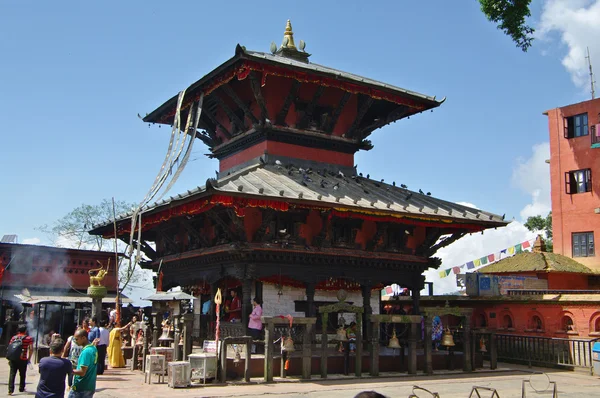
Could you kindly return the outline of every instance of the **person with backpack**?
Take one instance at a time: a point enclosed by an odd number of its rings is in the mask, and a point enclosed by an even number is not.
[[[25,392],[27,365],[30,361],[32,354],[33,339],[27,335],[27,325],[23,324],[18,326],[18,333],[12,337],[7,348],[6,358],[8,359],[10,370],[8,384],[8,395],[12,395],[14,392],[16,373],[19,372],[20,381],[19,386],[19,392]]]

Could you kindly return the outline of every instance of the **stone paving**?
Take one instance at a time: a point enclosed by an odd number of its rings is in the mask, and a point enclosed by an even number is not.
[[[543,388],[547,382],[544,375],[538,374],[531,376],[533,372],[545,372],[552,381],[556,381],[560,397],[600,397],[600,378],[583,371],[565,371],[541,368],[529,368],[516,365],[500,364],[499,369],[495,371],[478,371],[467,374],[460,372],[445,372],[433,376],[396,374],[386,373],[385,377],[373,378],[366,376],[359,379],[347,376],[333,375],[326,380],[321,380],[319,375],[308,381],[301,381],[291,378],[276,383],[264,384],[258,379],[253,379],[251,383],[233,382],[226,385],[211,385],[180,389],[173,389],[164,384],[144,384],[144,376],[142,372],[123,369],[108,369],[104,375],[98,377],[96,397],[100,398],[211,397],[294,397],[354,397],[359,391],[374,390],[389,397],[407,397],[411,394],[413,385],[417,385],[439,393],[441,397],[469,397],[473,385],[497,388],[500,397],[521,397],[522,381],[531,379],[537,389]],[[26,393],[15,393],[15,397],[34,396],[39,377],[36,364],[33,369],[28,371]],[[0,358],[0,397],[7,396],[8,362]],[[527,397],[552,397],[552,393],[537,394],[532,388],[527,388]],[[480,397],[491,397],[490,392],[483,392]],[[427,394],[419,393],[420,398]]]

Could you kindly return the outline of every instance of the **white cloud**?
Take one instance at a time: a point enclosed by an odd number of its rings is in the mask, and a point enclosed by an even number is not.
[[[430,269],[425,272],[427,282],[434,282],[434,294],[440,294],[457,291],[456,278],[452,273],[448,276],[444,278],[439,278],[439,271],[454,267],[463,265],[467,262],[498,252],[509,247],[530,239],[534,238],[535,234],[527,230],[524,225],[517,221],[513,221],[508,226],[494,230],[488,230],[483,233],[477,233],[464,237],[448,246],[439,250],[434,256],[442,258],[442,264],[439,269]],[[460,271],[465,272],[466,268]]]
[[[457,204],[469,207],[476,209],[480,209],[477,206],[471,203],[467,202],[456,202]]]
[[[550,182],[550,174],[549,165],[544,161],[550,158],[550,152],[549,143],[543,143],[532,146],[532,156],[527,159],[517,159],[517,163],[513,170],[512,177],[512,184],[531,196],[531,203],[527,204],[521,211],[520,214],[522,221],[526,221],[527,217],[538,215],[545,216],[551,209]]]
[[[566,45],[567,51],[562,60],[562,64],[570,74],[573,81],[578,87],[589,89],[590,85],[589,72],[586,58],[587,52],[586,48],[589,47],[592,63],[600,64],[600,41],[596,39],[600,36],[600,0],[548,0],[544,4],[536,35],[540,40],[551,41],[553,38],[552,34],[557,34],[561,42]]]
[[[23,244],[35,245],[39,245],[41,242],[42,241],[38,238],[36,237],[34,238],[29,238],[23,239]]]

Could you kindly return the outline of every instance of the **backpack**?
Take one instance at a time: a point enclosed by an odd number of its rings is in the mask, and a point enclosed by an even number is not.
[[[8,345],[6,354],[6,358],[9,360],[15,361],[20,360],[23,349],[23,336],[19,336],[14,339],[13,342]]]

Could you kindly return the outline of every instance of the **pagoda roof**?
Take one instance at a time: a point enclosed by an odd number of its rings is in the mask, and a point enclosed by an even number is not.
[[[587,274],[594,274],[595,272],[589,268],[570,258],[556,253],[538,252],[523,252],[501,260],[479,269],[477,272],[484,273],[509,273],[532,272],[561,272]]]
[[[343,175],[339,170],[313,170],[287,165],[259,163],[245,168],[217,180],[209,178],[206,185],[155,203],[144,210],[146,216],[176,207],[197,199],[212,195],[220,195],[289,203],[290,207],[294,205],[334,210],[341,216],[353,213],[359,213],[363,216],[387,217],[400,222],[418,222],[448,228],[463,228],[470,232],[474,232],[489,228],[501,227],[508,224],[502,216],[440,199],[403,188],[360,176]],[[94,227],[90,234],[112,233],[112,223]],[[131,214],[118,217],[118,221],[126,220]]]
[[[437,107],[443,103],[446,99],[438,100],[433,97],[368,78],[321,65],[302,61],[280,55],[247,50],[238,44],[235,51],[235,55],[191,85],[187,88],[182,110],[187,108],[194,101],[199,98],[201,92],[207,95],[217,88],[233,79],[237,75],[239,79],[240,67],[250,70],[260,70],[262,65],[268,65],[279,67],[282,71],[289,70],[300,72],[299,74],[283,74],[287,77],[298,79],[302,79],[308,75],[314,75],[334,79],[324,85],[331,85],[331,82],[337,82],[336,87],[346,91],[363,93],[375,98],[396,102],[400,98],[404,99],[403,104],[410,104],[416,113]],[[178,95],[177,94],[143,118],[143,122],[156,123],[171,123],[176,107]],[[255,66],[244,65],[244,61],[249,62]],[[279,74],[275,71],[264,71],[273,74]],[[235,73],[225,74],[227,70]],[[405,115],[410,116],[411,112]]]

